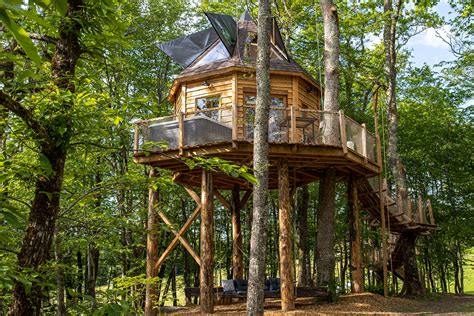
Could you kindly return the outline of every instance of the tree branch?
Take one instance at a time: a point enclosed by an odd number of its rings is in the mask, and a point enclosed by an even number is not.
[[[49,140],[49,136],[45,128],[36,120],[35,120],[31,111],[23,106],[16,100],[13,99],[10,95],[6,93],[2,90],[0,90],[0,106],[2,106],[9,111],[15,114],[22,119],[31,130],[36,134],[38,139],[43,140]]]

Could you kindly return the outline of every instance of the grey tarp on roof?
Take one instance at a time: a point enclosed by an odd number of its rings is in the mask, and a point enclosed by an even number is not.
[[[206,12],[205,13],[211,24],[217,33],[219,37],[224,44],[229,53],[230,56],[232,56],[237,40],[237,25],[235,21],[231,16]]]
[[[180,65],[185,68],[187,67],[198,57],[212,45],[219,37],[213,27],[205,30],[170,41],[158,44],[158,48],[160,49]]]

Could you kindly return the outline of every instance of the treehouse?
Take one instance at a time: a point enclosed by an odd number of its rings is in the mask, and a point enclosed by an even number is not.
[[[190,169],[183,158],[204,157],[218,157],[235,164],[251,166],[253,154],[254,120],[256,97],[256,80],[257,26],[246,11],[238,21],[227,15],[206,13],[211,28],[171,41],[159,44],[159,48],[185,69],[174,80],[168,98],[174,105],[174,113],[169,116],[135,122],[134,162],[171,170],[175,182],[182,184],[199,206],[179,231],[173,231],[176,236],[155,265],[157,269],[180,241],[201,267],[201,286],[198,290],[201,300],[201,307],[204,312],[212,312],[214,292],[213,269],[213,228],[214,197],[232,212],[233,238],[232,268],[234,279],[243,279],[243,268],[240,211],[251,196],[252,184],[240,177],[235,177],[222,172],[196,168]],[[351,200],[358,201],[357,192],[361,190],[364,202],[377,223],[381,209],[376,199],[384,194],[378,184],[370,184],[367,179],[381,174],[381,159],[377,152],[377,138],[365,127],[340,112],[325,111],[321,109],[322,86],[289,56],[275,19],[273,19],[271,37],[270,85],[272,101],[269,118],[269,188],[279,191],[281,237],[280,250],[286,252],[280,265],[282,304],[291,309],[295,297],[318,292],[294,287],[291,249],[293,243],[291,230],[291,195],[296,187],[318,180],[325,169],[335,169],[338,179],[352,181]],[[186,231],[201,214],[201,243],[199,256],[183,236]],[[421,227],[411,219],[402,218],[394,210],[392,223],[404,223],[399,227]],[[361,272],[360,248],[355,248],[353,271]],[[172,222],[160,211],[160,218],[172,228]],[[358,214],[359,203],[354,201],[351,208]],[[357,225],[354,240],[358,244],[359,234]],[[228,200],[223,190],[233,190]],[[362,282],[361,275],[356,278],[360,288]],[[195,188],[201,188],[201,197],[196,193]],[[362,184],[356,183],[356,179],[364,179]]]

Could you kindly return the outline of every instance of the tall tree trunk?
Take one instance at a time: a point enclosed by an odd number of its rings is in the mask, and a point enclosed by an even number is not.
[[[64,272],[62,266],[61,268],[62,260],[61,239],[58,226],[55,230],[55,258],[57,266],[56,276],[57,296],[57,312],[59,316],[63,316],[66,315],[65,295],[64,276]]]
[[[77,251],[77,265],[78,269],[77,278],[77,286],[76,288],[78,295],[77,294],[78,300],[82,301],[83,297],[83,290],[82,292],[83,284],[83,266],[82,255],[81,251]]]
[[[239,189],[239,185],[235,185],[232,190],[231,208],[232,216],[232,269],[233,279],[243,279],[243,260],[242,245],[241,222],[240,216],[241,210]]]
[[[69,113],[70,101],[65,101],[57,111],[58,117],[56,124],[49,124],[45,126],[35,120],[33,114],[17,102],[0,91],[0,104],[23,119],[33,132],[35,139],[40,145],[40,154],[47,159],[52,168],[50,177],[39,177],[36,181],[35,192],[31,210],[28,218],[26,232],[18,258],[18,264],[21,269],[29,269],[36,271],[49,257],[55,225],[60,206],[60,195],[63,181],[64,167],[71,135],[71,125]],[[66,18],[62,19],[59,29],[58,39],[51,65],[51,71],[55,85],[61,90],[74,93],[75,89],[73,81],[77,61],[81,52],[81,48],[78,39],[81,31],[80,12],[83,8],[82,0],[68,0]],[[39,315],[41,311],[41,285],[34,283],[31,292],[27,293],[24,285],[20,282],[16,282],[14,287],[9,314],[14,315]],[[56,130],[57,126],[65,128],[66,132]]]
[[[256,72],[257,92],[257,96],[255,114],[255,129],[253,159],[253,164],[254,172],[257,182],[254,186],[253,195],[253,215],[250,246],[249,279],[249,283],[247,297],[247,313],[253,315],[263,315],[264,307],[264,292],[266,236],[268,197],[268,133],[270,100],[270,74],[269,70],[270,62],[270,41],[271,15],[270,4],[268,0],[258,0],[257,56]]]
[[[392,0],[384,0],[384,9],[385,17],[383,38],[384,36],[385,54],[386,58],[385,63],[385,74],[387,82],[387,88],[386,93],[388,112],[388,157],[390,168],[394,178],[396,186],[396,201],[399,211],[403,212],[407,210],[408,196],[406,181],[406,170],[399,155],[398,146],[398,117],[396,95],[396,27],[402,4],[402,0],[396,0],[395,8],[393,8]],[[412,296],[422,294],[422,289],[415,258],[404,257],[405,266],[412,264],[415,266],[409,266],[405,271],[405,283],[410,282],[414,284],[407,284],[406,289],[406,295]],[[414,248],[404,252],[405,255],[412,255],[416,256],[415,243],[408,243],[407,246]]]
[[[92,309],[95,309],[97,305],[96,300],[96,282],[98,273],[100,252],[95,243],[90,241],[87,246],[86,268],[85,287],[85,294],[92,298]]]
[[[330,290],[334,289],[334,281],[335,255],[334,251],[335,231],[335,201],[336,169],[325,169],[321,178],[319,192],[319,198],[317,234],[317,252],[316,261],[317,269],[316,282],[317,286],[329,286]],[[323,17],[324,33],[324,50],[325,78],[324,101],[324,110],[337,112],[339,109],[339,28],[337,10],[336,6],[332,0],[320,0]],[[326,132],[324,136],[325,140],[328,144],[338,145],[339,133],[338,120],[334,117],[326,117]]]
[[[157,294],[157,282],[153,279],[157,277],[158,272],[155,268],[155,265],[158,260],[158,215],[157,215],[159,196],[159,192],[152,187],[149,188],[147,226],[147,239],[146,272],[146,276],[147,280],[145,294],[145,315],[149,316],[153,316],[157,314],[157,311],[154,307],[154,302],[158,299]],[[152,181],[158,177],[158,173],[155,168],[151,168],[149,174],[149,179]]]
[[[309,193],[308,186],[306,185],[298,189],[297,194],[297,242],[299,263],[297,275],[297,282],[298,286],[306,287],[310,286],[311,282],[310,275],[309,253],[308,242],[308,215]]]
[[[414,253],[415,249],[417,234],[416,232],[403,232],[400,237],[403,247],[404,269],[404,294],[408,296],[417,295],[421,294],[423,292],[418,272],[416,261],[416,254]]]

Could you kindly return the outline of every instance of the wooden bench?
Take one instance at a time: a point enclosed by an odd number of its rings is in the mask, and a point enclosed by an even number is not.
[[[326,288],[300,287],[296,287],[296,297],[327,297],[328,293]],[[246,298],[248,294],[244,293],[230,292],[224,293],[222,287],[214,287],[214,294],[217,299],[224,298]],[[185,296],[189,299],[200,296],[200,288],[196,287],[191,287],[189,288],[185,288]],[[280,291],[264,291],[264,298],[280,298]]]

